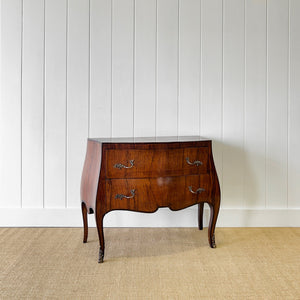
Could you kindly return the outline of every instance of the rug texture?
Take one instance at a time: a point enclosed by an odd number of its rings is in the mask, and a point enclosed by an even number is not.
[[[88,243],[82,244],[82,228],[0,228],[0,299],[151,299],[293,299],[300,299],[300,228],[216,228],[216,249],[209,248],[207,238],[207,229],[200,231],[195,228],[106,228],[104,232],[106,244],[104,263],[98,265],[98,239],[96,229],[90,227]]]

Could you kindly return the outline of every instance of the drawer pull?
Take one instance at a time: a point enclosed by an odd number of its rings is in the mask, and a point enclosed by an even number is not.
[[[193,162],[190,162],[189,157],[186,157],[186,162],[190,165],[194,165],[199,166],[204,164],[202,162],[197,160]]]
[[[114,165],[115,168],[122,169],[123,168],[128,169],[133,167],[134,165],[134,160],[130,160],[130,162],[129,160],[130,166],[126,166],[120,163]]]
[[[130,199],[134,197],[135,195],[135,189],[131,190],[131,195],[133,196],[128,196],[121,194],[117,194],[115,197],[115,199],[121,199],[122,201],[123,198]]]
[[[203,188],[199,188],[195,191],[192,190],[192,186],[190,186],[188,187],[190,192],[194,194],[199,194],[204,191],[206,190]]]

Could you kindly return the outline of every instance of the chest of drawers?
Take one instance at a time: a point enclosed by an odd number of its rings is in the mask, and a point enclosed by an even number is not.
[[[87,214],[95,213],[97,227],[100,245],[99,254],[99,262],[103,262],[105,247],[103,229],[103,219],[105,214],[113,210],[127,210],[151,213],[162,207],[168,207],[172,210],[179,210],[197,204],[198,208],[198,218],[199,230],[203,229],[203,204],[208,202],[211,212],[210,221],[208,229],[208,238],[211,248],[216,248],[214,232],[220,205],[220,187],[213,159],[211,141],[195,136],[192,137],[164,137],[158,138],[88,139],[86,156],[81,181],[81,202],[84,230],[83,243],[87,242],[88,233]]]

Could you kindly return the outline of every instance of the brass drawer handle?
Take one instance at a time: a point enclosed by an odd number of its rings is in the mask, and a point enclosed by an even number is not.
[[[199,166],[204,164],[202,162],[197,160],[193,162],[190,162],[189,157],[186,157],[186,162],[190,165],[194,165]]]
[[[135,195],[135,189],[132,189],[131,191],[131,195],[133,196],[128,196],[121,194],[117,194],[115,197],[115,199],[121,199],[122,201],[123,198],[130,199],[134,197]]]
[[[130,160],[130,162],[129,160],[130,166],[126,166],[120,163],[114,165],[115,168],[122,169],[123,168],[128,169],[133,167],[134,165],[134,160]]]
[[[199,194],[204,191],[206,190],[203,188],[199,188],[195,191],[192,190],[192,186],[190,186],[188,187],[190,192],[194,194]]]

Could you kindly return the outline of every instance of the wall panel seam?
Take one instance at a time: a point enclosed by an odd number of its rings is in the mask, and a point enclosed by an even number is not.
[[[23,193],[23,154],[22,156],[23,150],[23,125],[22,127],[23,119],[23,53],[24,55],[23,50],[24,30],[24,0],[21,0],[21,53],[20,57],[21,61],[20,72],[20,86],[21,84],[20,91],[20,106],[21,111],[20,130],[21,131],[20,138],[21,138],[20,145],[20,160],[21,164],[20,169],[21,172],[20,177],[20,206],[22,209],[23,205],[22,199]]]
[[[200,136],[202,136],[201,125],[201,120],[202,102],[203,98],[202,91],[203,83],[203,79],[202,56],[203,58],[202,40],[203,36],[202,31],[202,0],[200,0],[200,6],[199,4],[200,13],[199,11],[200,19],[199,25],[200,43],[200,49],[199,68],[199,74],[200,78],[199,83],[199,98],[198,117],[198,131]]]
[[[177,0],[177,23],[178,21],[177,28],[177,69],[177,136],[179,135],[180,117],[179,111],[180,93],[180,62],[180,23],[181,25],[180,18],[180,1],[182,0]]]
[[[287,180],[286,178],[287,192],[287,201],[286,206],[288,209],[289,205],[289,155],[290,135],[290,85],[290,77],[291,57],[291,22],[290,18],[291,14],[290,9],[290,0],[288,0],[288,56],[287,85],[287,156],[286,160],[287,160],[286,168]]]
[[[223,145],[224,143],[224,26],[225,20],[224,1],[226,0],[222,0],[222,81],[221,86],[222,93],[221,106],[221,118],[222,116],[221,124],[222,128],[221,129],[221,140]],[[223,149],[224,149],[222,146],[221,161],[221,165],[222,169],[221,176],[221,186],[223,190],[223,181],[224,157],[224,153]]]
[[[266,92],[265,113],[265,162],[265,185],[266,183],[265,192],[265,208],[267,208],[268,204],[267,198],[268,182],[268,174],[267,169],[268,163],[268,159],[267,155],[268,151],[268,111],[269,93],[268,91],[269,85],[269,71],[268,73],[269,65],[269,60],[268,53],[269,49],[268,37],[269,39],[268,30],[268,4],[268,0],[266,0]]]
[[[91,123],[91,91],[90,93],[91,87],[91,0],[88,0],[88,15],[89,13],[88,20],[88,62],[88,137],[90,137]]]
[[[45,59],[46,55],[46,8],[46,0],[43,0],[44,6],[43,15],[44,13],[43,26],[43,82],[43,132],[43,161],[42,166],[43,170],[42,171],[43,176],[42,183],[43,181],[42,194],[43,195],[42,204],[43,208],[45,208],[45,147],[46,125],[45,127],[46,109],[45,88],[46,80],[45,82],[46,72],[46,63]]]
[[[111,97],[111,105],[110,109],[111,111],[111,115],[110,122],[111,120],[110,129],[110,135],[112,138],[113,132],[113,36],[113,1],[115,0],[111,0],[111,8],[110,6],[111,12],[110,32],[111,36],[110,41],[111,47],[110,52],[110,67],[111,71],[110,78],[111,76],[110,81]]]
[[[65,102],[66,100],[65,107],[65,208],[69,207],[68,206],[68,183],[67,185],[68,179],[68,51],[69,47],[68,40],[69,34],[68,36],[69,24],[69,0],[66,0],[66,61],[66,79],[65,77],[66,85],[66,91]]]
[[[133,124],[132,129],[132,135],[134,138],[135,134],[135,110],[136,92],[136,50],[136,0],[133,0],[133,84],[133,91],[132,95],[133,97],[133,111],[132,120]]]
[[[245,156],[246,146],[245,148],[246,140],[246,86],[247,64],[246,60],[247,50],[246,45],[247,47],[246,35],[247,25],[246,20],[247,22],[246,7],[246,0],[244,0],[244,89],[243,98],[244,96],[243,103],[243,143],[242,141],[243,148],[242,150],[244,154],[243,159],[243,200],[244,206],[246,206],[245,187],[245,173],[246,167]]]
[[[158,1],[160,0],[156,0],[156,34],[155,32],[156,37],[155,42],[156,42],[155,49],[156,47],[155,56],[155,138],[157,135],[157,115],[158,97],[158,58]]]

